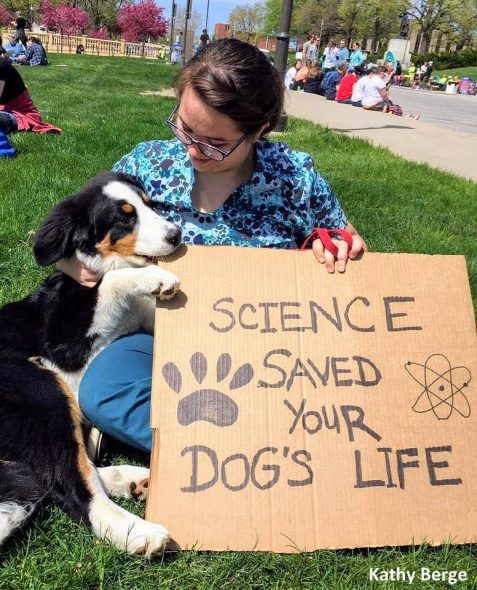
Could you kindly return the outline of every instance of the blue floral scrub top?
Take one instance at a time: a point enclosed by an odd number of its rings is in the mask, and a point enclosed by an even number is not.
[[[146,193],[156,203],[158,212],[168,220],[182,228],[184,244],[227,245],[285,248],[298,248],[315,227],[330,228],[344,228],[347,224],[347,219],[329,185],[314,169],[312,158],[307,154],[291,150],[286,144],[261,141],[256,143],[256,163],[254,171],[250,179],[236,188],[222,206],[212,213],[203,213],[194,208],[191,201],[191,193],[194,182],[194,170],[186,150],[179,140],[153,141],[142,143],[113,166],[113,170],[134,175],[143,183]]]

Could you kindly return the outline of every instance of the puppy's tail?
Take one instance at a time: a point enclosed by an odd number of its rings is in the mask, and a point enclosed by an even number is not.
[[[38,505],[45,496],[47,492],[46,488],[36,477],[32,470],[26,465],[15,462],[5,462],[0,460],[0,545],[16,529],[26,520],[32,515]]]

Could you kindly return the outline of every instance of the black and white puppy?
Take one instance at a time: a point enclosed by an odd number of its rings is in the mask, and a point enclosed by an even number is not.
[[[76,393],[80,379],[96,354],[118,336],[143,328],[153,330],[155,296],[166,300],[172,298],[180,285],[176,276],[157,267],[157,259],[174,251],[181,241],[181,231],[155,213],[136,179],[120,173],[105,173],[96,177],[84,188],[54,207],[35,237],[34,254],[38,264],[49,265],[61,259],[75,256],[90,268],[104,274],[103,279],[93,288],[84,287],[60,271],[53,272],[37,290],[23,300],[5,305],[0,311],[0,544],[31,515],[37,505],[44,499],[57,503],[72,517],[89,525],[98,537],[107,539],[120,549],[150,556],[162,550],[169,536],[165,527],[146,522],[117,506],[107,496],[125,496],[149,473],[145,468],[125,466],[96,469],[87,457]]]

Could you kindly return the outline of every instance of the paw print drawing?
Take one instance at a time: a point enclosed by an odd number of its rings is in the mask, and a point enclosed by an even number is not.
[[[202,419],[219,427],[232,426],[238,419],[239,409],[236,403],[232,398],[218,390],[209,388],[201,388],[187,395],[179,400],[177,411],[177,418],[180,425],[187,426]],[[197,352],[190,357],[190,369],[198,385],[203,384],[208,372],[208,366],[207,359],[203,353]],[[236,370],[228,384],[228,390],[232,391],[245,386],[253,379],[254,371],[250,364],[245,363]],[[175,363],[169,362],[162,367],[162,374],[169,387],[180,395],[182,388],[182,373]],[[221,383],[229,376],[232,366],[231,356],[227,353],[222,353],[217,360],[216,371],[216,382]]]

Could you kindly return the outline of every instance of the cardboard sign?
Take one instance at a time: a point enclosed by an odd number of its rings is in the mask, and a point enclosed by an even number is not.
[[[176,545],[184,549],[293,551],[351,547],[475,541],[477,534],[477,345],[473,310],[464,257],[366,253],[362,260],[349,263],[346,273],[329,275],[310,252],[222,247],[191,247],[184,256],[162,266],[181,277],[182,291],[174,300],[157,308],[153,382],[152,423],[154,442],[147,518],[167,526]]]

